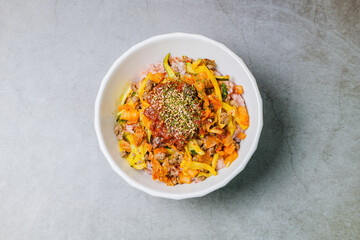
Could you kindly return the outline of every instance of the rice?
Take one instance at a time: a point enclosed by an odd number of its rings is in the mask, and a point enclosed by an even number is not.
[[[134,132],[135,124],[130,124],[132,125],[125,125],[125,131],[130,133],[132,134],[136,133]]]
[[[140,80],[141,80],[147,76],[151,71],[152,74],[161,73],[166,74],[166,72],[162,63],[157,63],[155,64],[151,64],[147,65],[146,69],[144,70],[146,71],[141,72],[140,76]]]
[[[245,101],[241,95],[239,94],[232,94],[231,96],[233,100],[235,100],[238,104],[240,106],[245,106]]]
[[[226,167],[225,163],[223,158],[219,158],[217,162],[216,170],[218,171],[219,170]]]
[[[170,60],[171,67],[175,72],[179,72],[181,75],[185,75],[186,73],[186,66],[184,62],[183,63],[182,59],[176,58],[178,57],[174,58],[170,57],[170,58],[169,62]]]
[[[230,81],[227,81],[223,83],[226,85],[228,92],[229,95],[233,94],[234,90],[233,91],[234,85],[234,83]]]

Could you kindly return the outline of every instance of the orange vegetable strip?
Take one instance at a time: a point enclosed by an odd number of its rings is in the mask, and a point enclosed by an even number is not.
[[[235,84],[234,89],[237,94],[243,94],[243,87],[240,85],[236,85]]]
[[[181,171],[179,174],[179,177],[180,183],[186,184],[190,184],[191,182],[191,178],[188,174],[188,176],[184,175]]]
[[[225,162],[226,167],[229,167],[234,160],[238,157],[238,154],[235,150],[231,155],[226,158],[224,162]]]
[[[241,132],[236,136],[241,139],[242,139],[242,140],[246,138],[247,135],[245,133]]]

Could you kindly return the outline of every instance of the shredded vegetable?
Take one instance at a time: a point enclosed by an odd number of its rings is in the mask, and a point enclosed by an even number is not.
[[[229,167],[238,157],[239,142],[246,138],[245,130],[249,127],[249,115],[243,101],[238,100],[244,92],[242,85],[231,85],[229,75],[222,76],[216,69],[215,61],[200,58],[195,61],[185,56],[181,58],[172,57],[168,53],[163,60],[162,64],[151,65],[144,73],[139,82],[128,87],[120,99],[116,114],[114,132],[119,142],[120,153],[126,160],[132,168],[142,170],[146,173],[151,175],[154,180],[166,183],[169,187],[178,184],[188,184],[201,181],[209,177],[217,175],[222,166]]]

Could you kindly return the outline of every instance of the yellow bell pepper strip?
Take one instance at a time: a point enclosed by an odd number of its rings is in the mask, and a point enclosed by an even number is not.
[[[207,75],[207,76],[210,80],[214,88],[215,95],[221,104],[222,102],[222,93],[219,86],[217,81],[216,79],[210,70],[204,65],[203,65],[199,67],[200,69],[200,71],[204,71]],[[222,128],[226,125],[224,125],[220,123],[220,119],[221,109],[218,109],[217,112],[218,119],[218,123],[221,129]]]
[[[198,162],[192,161],[190,165],[190,168],[193,169],[199,169],[197,170],[203,169],[208,171],[215,176],[217,175],[217,172],[209,165],[205,163]]]
[[[166,154],[169,155],[173,155],[175,152],[173,149],[169,148],[166,147]]]
[[[151,137],[152,133],[151,130],[146,128],[147,140],[149,144],[151,141]]]
[[[185,146],[185,150],[186,154],[185,157],[180,164],[181,169],[182,167],[182,171],[186,177],[188,173],[187,172],[191,165],[192,159],[192,157],[189,150],[187,146]]]
[[[214,121],[213,121],[210,123],[206,125],[206,129],[209,133],[211,129],[210,128],[217,122],[217,118],[218,118],[215,114],[215,118]]]
[[[192,67],[192,64],[190,62],[186,62],[186,68],[187,72],[192,74],[196,74],[196,73]]]
[[[231,115],[229,115],[230,120],[226,128],[227,128],[227,129],[230,133],[230,134],[232,137],[235,131],[236,127],[234,123],[234,121]]]
[[[236,109],[235,109],[230,105],[224,102],[222,102],[222,108],[224,108],[229,115],[234,116],[236,113]]]
[[[186,145],[185,148],[185,149],[187,156],[189,162],[192,161],[192,157],[190,153],[189,149]]]
[[[142,96],[144,93],[146,86],[146,84],[148,80],[148,78],[144,78],[141,82],[138,90],[137,91],[139,97],[142,103],[144,101],[142,97]]]
[[[204,155],[205,153],[200,147],[195,140],[191,139],[193,140],[189,140],[188,143],[188,147],[190,150],[194,150],[198,155]]]
[[[175,79],[176,75],[175,73],[171,68],[169,64],[169,59],[170,53],[168,53],[164,59],[163,61],[163,65],[166,71],[167,72],[169,77],[173,79],[174,77]]]
[[[218,100],[220,100],[222,103],[222,98],[220,89],[217,81],[215,77],[209,69],[205,66],[203,66],[206,73],[212,84],[214,88],[215,95],[217,96]]]
[[[140,147],[136,147],[134,143],[134,140],[133,135],[129,134],[130,135],[126,135],[126,139],[130,142],[131,152],[127,158],[125,159],[129,162],[130,166],[131,166],[137,169],[141,169],[146,168],[146,164],[144,161],[144,157],[146,153],[151,151],[151,145],[149,144],[143,143]],[[140,162],[139,164],[137,163]]]
[[[196,68],[201,64],[202,60],[203,59],[198,58],[200,59],[198,59],[194,62],[192,64],[192,68],[195,69]]]
[[[201,172],[196,176],[200,177],[201,176],[205,176],[207,178],[212,176],[213,174],[209,172],[210,173]]]
[[[213,158],[212,163],[212,168],[215,169],[216,169],[217,163],[219,157],[219,153],[216,153]]]
[[[218,120],[219,118],[218,124],[221,129],[225,127],[226,125],[222,123],[221,122],[220,118],[221,120],[221,107],[217,112]]]
[[[131,86],[129,87],[128,88],[123,95],[120,101],[120,104],[123,105],[124,105],[125,102],[128,97],[132,91]]]
[[[229,167],[234,160],[238,157],[238,155],[237,151],[233,151],[232,154],[227,157],[224,162],[227,168],[228,167]]]
[[[220,81],[229,81],[230,77],[229,75],[222,76],[216,75],[214,75],[217,80]]]

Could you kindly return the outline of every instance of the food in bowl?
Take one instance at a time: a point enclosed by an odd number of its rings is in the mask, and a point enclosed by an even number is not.
[[[120,153],[133,168],[142,170],[154,178],[171,186],[182,184],[202,181],[211,176],[216,176],[219,170],[230,165],[237,158],[241,140],[246,138],[245,130],[249,127],[249,117],[243,97],[243,87],[231,82],[229,75],[223,75],[218,71],[214,60],[204,59],[195,60],[185,56],[181,57],[171,57],[167,54],[163,62],[149,65],[140,78],[138,82],[131,83],[131,85],[121,97],[117,110],[114,132],[119,143]]]

